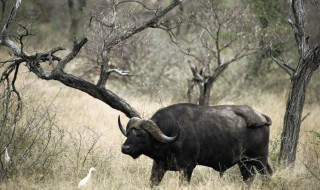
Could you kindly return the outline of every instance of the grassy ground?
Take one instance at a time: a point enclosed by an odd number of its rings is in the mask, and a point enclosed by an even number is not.
[[[38,100],[37,103],[49,105],[56,114],[56,124],[70,135],[65,141],[69,148],[60,156],[59,161],[54,164],[50,174],[41,175],[36,172],[28,176],[14,177],[0,184],[0,189],[76,189],[78,183],[87,173],[90,167],[94,166],[98,170],[93,174],[92,189],[148,189],[152,160],[144,156],[134,160],[130,157],[121,153],[120,148],[125,139],[119,130],[116,121],[118,114],[122,116],[124,124],[128,119],[121,113],[112,109],[105,104],[81,92],[63,86],[55,82],[40,81],[32,77],[25,79],[27,81],[33,81],[24,93],[24,97],[31,97]],[[264,183],[259,177],[249,186],[243,182],[237,167],[229,169],[221,179],[218,173],[207,167],[198,166],[195,170],[190,184],[179,186],[178,173],[168,171],[158,189],[242,189],[320,189],[320,145],[316,145],[317,139],[311,131],[320,131],[320,120],[318,116],[320,112],[320,106],[316,105],[307,107],[305,113],[310,112],[310,116],[302,123],[298,155],[295,170],[286,170],[278,168],[276,161],[280,144],[279,139],[281,132],[282,122],[285,106],[285,96],[265,95],[256,99],[244,98],[231,102],[237,104],[248,104],[271,117],[273,121],[271,128],[270,159],[274,169],[274,174],[270,181]],[[142,113],[143,117],[149,117],[159,108],[171,104],[170,100],[165,100],[161,104],[148,99],[147,97],[139,98],[123,94],[119,94]]]

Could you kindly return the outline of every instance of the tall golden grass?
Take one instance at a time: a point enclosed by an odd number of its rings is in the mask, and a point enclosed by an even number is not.
[[[22,176],[14,177],[0,184],[0,189],[76,189],[78,183],[87,173],[90,167],[94,166],[97,170],[93,176],[93,189],[148,189],[152,160],[144,156],[134,160],[130,157],[121,153],[120,148],[125,139],[117,127],[117,116],[121,115],[124,123],[127,121],[122,113],[95,99],[84,93],[64,86],[56,82],[39,80],[27,74],[27,78],[20,78],[20,84],[24,85],[25,81],[28,81],[28,90],[25,90],[23,96],[35,99],[42,104],[49,106],[56,112],[56,124],[72,135],[74,139],[67,139],[65,143],[71,146],[53,167],[51,173],[40,178],[36,172],[30,176]],[[237,166],[229,169],[221,179],[217,171],[198,165],[195,170],[190,184],[179,185],[179,174],[175,172],[167,172],[158,189],[223,189],[227,190],[240,189],[320,189],[320,145],[316,145],[317,139],[311,131],[320,131],[320,105],[306,106],[305,113],[310,112],[310,116],[302,123],[298,153],[295,168],[292,170],[279,168],[276,161],[280,145],[279,140],[281,133],[286,96],[281,97],[270,94],[254,98],[244,98],[237,100],[228,100],[234,104],[248,104],[271,117],[273,121],[271,128],[270,159],[275,173],[270,180],[266,182],[257,177],[250,186],[243,182]],[[164,100],[161,104],[145,97],[134,97],[124,94],[120,94],[145,117],[149,117],[159,108],[171,104],[171,100]],[[97,140],[97,144],[90,150],[91,145]]]

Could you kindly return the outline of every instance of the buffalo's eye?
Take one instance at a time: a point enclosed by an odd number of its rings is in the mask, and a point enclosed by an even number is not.
[[[138,129],[133,129],[128,132],[131,133],[135,136],[141,137],[139,136],[144,136],[144,132]]]
[[[131,134],[135,135],[136,133],[133,131],[135,130],[129,129],[127,131],[127,136],[130,136]]]
[[[137,136],[140,137],[145,137],[145,134],[141,133],[138,133]]]
[[[144,131],[140,130],[136,130],[135,132],[136,136],[141,137],[145,137],[146,135],[146,133]]]

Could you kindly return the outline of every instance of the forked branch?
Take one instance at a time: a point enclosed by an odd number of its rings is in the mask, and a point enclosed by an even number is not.
[[[270,56],[276,64],[286,72],[291,77],[293,76],[295,69],[294,69],[287,64],[285,62],[283,59],[274,57],[270,52]]]
[[[104,44],[104,51],[105,51],[109,52],[114,46],[136,34],[144,30],[145,29],[156,25],[160,19],[170,11],[181,3],[181,0],[173,0],[170,5],[169,5],[165,8],[163,10],[159,11],[150,19],[144,22],[144,23],[137,27],[134,27],[128,30],[124,33],[110,40]]]
[[[101,51],[102,62],[100,68],[100,76],[97,85],[101,87],[104,87],[109,77],[110,72],[109,67],[109,58],[111,50],[117,45],[142,31],[148,28],[157,28],[159,20],[170,11],[181,3],[181,0],[173,0],[167,7],[161,10],[157,10],[154,15],[154,16],[142,23],[141,25],[130,28],[126,30],[127,31],[110,39],[106,39],[104,43],[102,53]],[[115,6],[118,6],[124,3],[132,2],[140,4],[142,3],[137,1],[133,1],[129,0],[131,1],[122,1]],[[109,26],[114,27],[114,18],[112,22]],[[143,7],[144,7],[148,10],[153,10],[144,5]]]
[[[61,47],[57,47],[47,52],[41,53],[30,54],[26,52],[18,46],[9,38],[8,29],[13,22],[18,8],[22,0],[17,0],[10,13],[7,21],[3,27],[1,34],[0,45],[8,48],[12,51],[15,58],[11,60],[0,62],[4,65],[7,65],[2,74],[0,79],[0,83],[6,84],[6,88],[9,95],[12,92],[16,93],[19,100],[21,99],[20,95],[14,84],[18,75],[18,70],[21,63],[26,63],[27,68],[41,79],[48,80],[55,80],[60,82],[67,86],[77,89],[86,93],[95,98],[99,99],[113,108],[123,112],[128,117],[140,117],[140,113],[123,99],[111,91],[105,88],[105,85],[110,74],[115,73],[126,76],[131,76],[130,72],[112,68],[109,68],[108,64],[109,60],[109,54],[113,47],[145,29],[154,26],[159,20],[163,16],[175,7],[180,4],[181,0],[173,0],[172,3],[162,10],[158,11],[152,18],[146,21],[140,26],[132,28],[128,31],[115,37],[110,40],[105,40],[102,56],[103,63],[102,63],[100,68],[101,72],[99,82],[96,84],[93,83],[71,74],[64,71],[65,67],[76,57],[88,40],[87,38],[83,38],[80,42],[75,42],[68,55],[64,57],[57,56],[56,53],[65,49]],[[13,72],[13,76],[14,74],[12,83],[10,83],[10,76]],[[45,64],[53,65],[49,68],[42,66]],[[23,29],[27,31],[23,32],[28,35],[27,26]],[[20,47],[23,47],[23,40],[20,40]],[[55,62],[58,64],[51,64]]]

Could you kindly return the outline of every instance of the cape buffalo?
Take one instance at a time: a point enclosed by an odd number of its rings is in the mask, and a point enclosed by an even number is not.
[[[248,180],[254,176],[256,171],[264,175],[272,175],[272,170],[268,162],[269,125],[271,125],[271,119],[267,116],[256,111],[248,105],[224,105],[205,107],[194,104],[186,103],[180,103],[163,108],[159,110],[149,119],[142,119],[135,117],[131,118],[128,123],[126,129],[122,126],[119,115],[118,124],[121,131],[127,138],[121,148],[123,153],[129,155],[135,159],[143,154],[153,159],[153,163],[151,175],[151,186],[158,185],[162,179],[166,171],[178,171],[182,172],[184,178],[189,182],[194,168],[198,165],[211,167],[222,175],[224,171],[236,164],[240,167],[240,170],[244,180]]]

